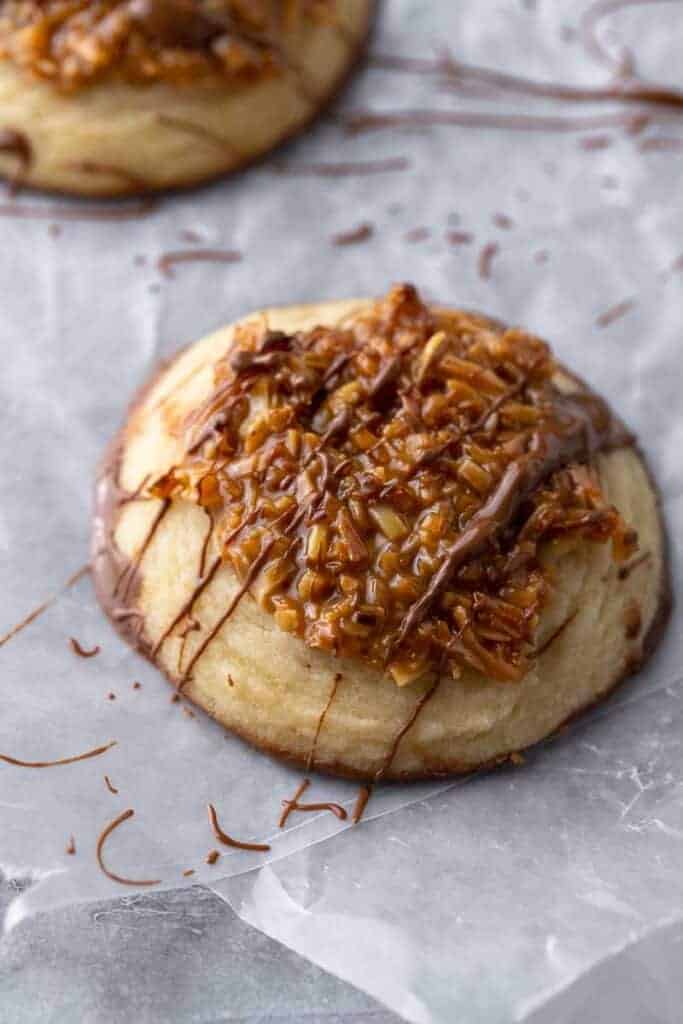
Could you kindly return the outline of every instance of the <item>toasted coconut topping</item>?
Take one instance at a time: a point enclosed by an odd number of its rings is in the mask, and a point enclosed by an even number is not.
[[[545,343],[521,330],[507,330],[476,315],[428,308],[411,285],[403,285],[350,321],[289,335],[254,322],[238,327],[233,347],[216,366],[214,393],[185,420],[186,457],[148,489],[155,497],[193,501],[210,513],[222,557],[281,629],[300,637],[310,647],[363,660],[388,671],[399,686],[448,667],[455,678],[465,666],[504,682],[521,680],[533,656],[535,631],[552,580],[539,555],[548,541],[612,542],[615,558],[622,561],[636,550],[636,537],[602,495],[592,461],[598,450],[628,443],[623,429],[598,397],[563,374]]]
[[[8,58],[40,78],[51,80],[62,88],[75,89],[114,73],[126,80],[141,83],[162,80],[179,84],[218,77],[234,80],[253,80],[281,71],[287,64],[281,49],[282,38],[310,20],[334,23],[333,0],[7,0],[0,4],[0,58]]]

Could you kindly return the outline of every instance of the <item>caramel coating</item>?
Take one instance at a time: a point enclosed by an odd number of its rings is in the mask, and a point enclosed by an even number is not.
[[[519,330],[495,331],[484,319],[429,309],[411,286],[403,285],[347,324],[289,335],[252,322],[239,328],[231,352],[215,366],[214,393],[184,422],[186,457],[147,489],[158,498],[194,501],[209,513],[221,555],[281,629],[301,637],[309,646],[386,668],[400,686],[447,666],[456,678],[464,665],[498,680],[519,681],[527,671],[539,616],[551,582],[539,556],[541,544],[553,539],[611,541],[617,559],[629,557],[637,539],[603,497],[589,461],[600,448],[625,441],[605,404],[587,390],[568,398],[557,387],[558,367],[544,342]]]
[[[0,6],[0,58],[8,58],[37,77],[50,80],[63,89],[75,90],[113,72],[124,80],[138,83],[165,81],[180,84],[213,78],[247,81],[278,73],[285,61],[279,45],[282,35],[309,19],[333,21],[334,13],[332,0],[131,0],[8,0]]]

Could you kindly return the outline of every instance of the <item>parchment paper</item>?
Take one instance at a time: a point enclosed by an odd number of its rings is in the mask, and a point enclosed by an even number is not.
[[[64,582],[87,558],[91,489],[98,457],[135,389],[160,357],[254,307],[383,292],[395,280],[413,280],[432,299],[481,309],[549,337],[561,357],[605,393],[639,434],[662,491],[671,535],[675,590],[680,589],[683,416],[680,411],[683,208],[680,196],[681,126],[674,116],[615,126],[615,107],[577,106],[444,83],[442,75],[368,67],[326,123],[255,170],[205,190],[164,200],[142,218],[88,221],[83,204],[18,197],[44,220],[2,215],[0,362],[0,636],[53,595],[53,605],[0,648],[3,700],[0,753],[32,761],[65,757],[116,739],[119,744],[98,759],[40,771],[0,764],[1,870],[26,888],[9,910],[6,928],[36,909],[123,893],[96,867],[95,844],[101,829],[127,807],[137,812],[109,840],[104,855],[115,872],[167,886],[208,882],[249,922],[374,995],[410,1020],[486,1022],[538,1019],[552,996],[592,970],[584,1007],[599,996],[599,963],[626,956],[637,975],[639,939],[669,943],[683,910],[683,778],[681,641],[675,623],[654,663],[602,708],[529,758],[525,767],[453,784],[384,788],[374,794],[364,823],[353,829],[330,815],[292,817],[287,832],[276,834],[281,800],[292,794],[301,776],[227,737],[201,714],[189,718],[154,669],[128,650],[104,621],[86,577],[64,592]],[[568,83],[603,84],[609,72],[589,57],[572,31],[585,4],[388,0],[372,51],[431,58],[445,42],[463,60]],[[681,5],[662,2],[616,14],[603,25],[611,50],[635,49],[643,75],[675,83],[680,67]],[[589,119],[590,129],[524,132],[452,126],[348,134],[341,115],[368,108],[378,111],[478,111]],[[205,820],[209,800],[230,834],[273,842],[270,856],[226,851],[215,866],[203,862],[216,843]],[[163,252],[184,248],[241,249],[242,264],[184,264],[167,280],[155,265]],[[673,970],[636,989],[649,1015],[632,1020],[677,1021]],[[399,168],[374,174],[320,172],[319,165],[390,160]],[[316,778],[312,795],[353,805],[355,786]],[[330,239],[367,221],[375,231],[366,243],[336,248]],[[84,662],[69,649],[68,637],[103,647],[100,656]],[[489,242],[497,245],[488,277],[481,276],[480,253]],[[120,793],[106,790],[105,772]],[[77,853],[64,852],[73,834]]]

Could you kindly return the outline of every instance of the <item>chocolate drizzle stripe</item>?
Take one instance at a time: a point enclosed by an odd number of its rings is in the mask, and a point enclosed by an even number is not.
[[[351,818],[354,825],[359,823],[363,816],[368,802],[371,796],[373,787],[372,784],[361,784]]]
[[[603,328],[609,326],[614,322],[623,317],[635,307],[635,299],[629,298],[618,303],[606,310],[596,318],[596,326]]]
[[[244,159],[244,155],[235,144],[202,125],[159,112],[157,119],[163,125],[191,134],[216,147],[238,159]]]
[[[345,246],[360,243],[370,239],[374,233],[374,229],[371,223],[365,222],[356,227],[345,232],[338,233],[332,236],[332,243],[337,246]]]
[[[303,804],[298,803],[290,809],[295,812],[306,812],[329,811],[335,815],[339,820],[346,820],[347,813],[344,807],[337,803],[333,802],[321,802],[317,803]]]
[[[120,574],[113,591],[113,596],[118,596],[119,588],[125,578],[126,582],[120,597],[125,600],[136,574],[153,539],[160,525],[171,506],[171,499],[164,499],[150,526],[141,546],[135,556]]]
[[[479,256],[478,265],[479,275],[482,279],[486,280],[490,279],[493,261],[499,252],[500,246],[494,242],[489,242],[482,249]]]
[[[77,639],[71,636],[68,641],[75,654],[82,658],[89,659],[99,654],[101,649],[99,645],[95,645],[92,649],[84,649]]]
[[[533,365],[528,373],[521,375],[519,379],[504,392],[492,401],[479,417],[466,429],[453,434],[448,440],[435,448],[426,450],[421,456],[416,459],[415,464],[409,475],[409,480],[420,469],[434,461],[456,444],[460,444],[481,430],[490,418],[502,409],[504,405],[522,393],[528,384],[529,376],[535,367]]]
[[[310,771],[314,764],[315,754],[320,733],[326,717],[335,698],[339,684],[342,678],[341,673],[336,673],[333,682],[329,695],[318,719],[315,733],[309,753],[306,765],[306,770]]]
[[[142,492],[150,479],[151,474],[147,473],[134,491],[120,498],[119,503],[119,507],[140,500],[149,500],[147,499],[141,499]]]
[[[204,591],[211,583],[222,563],[220,556],[212,564],[207,575],[203,578],[167,628],[163,632],[152,650],[152,657],[156,656],[165,641],[179,624],[185,616],[191,613],[196,602]]]
[[[441,76],[445,87],[459,91],[465,86],[477,84],[508,92],[568,102],[618,102],[674,106],[683,106],[683,93],[669,86],[626,78],[605,86],[585,87],[556,82],[546,82],[460,61],[445,48],[442,53],[433,58],[419,58],[388,54],[375,54],[370,59],[371,66],[381,70]],[[582,22],[584,46],[593,57],[619,71],[623,74],[624,70],[599,43],[595,30],[601,20],[623,8],[667,0],[608,0],[593,5],[584,13]]]
[[[160,257],[157,264],[159,271],[165,276],[171,279],[174,275],[174,267],[180,263],[201,262],[220,263],[229,264],[240,262],[243,258],[242,253],[234,250],[191,249],[193,250],[181,250],[168,252]]]
[[[310,785],[310,780],[306,778],[302,780],[296,791],[294,797],[288,800],[286,799],[282,801],[283,810],[278,823],[278,828],[283,828],[290,814],[294,812],[306,812],[329,811],[335,815],[339,820],[346,820],[347,813],[344,807],[337,803],[331,802],[321,802],[306,804],[299,803],[299,799]]]
[[[230,601],[226,610],[193,655],[178,686],[178,690],[182,690],[189,680],[191,671],[233,612],[256,578],[266,561],[276,539],[274,534],[265,543],[260,553],[251,565],[244,580]],[[312,501],[310,506],[303,505],[291,520],[284,532],[292,531],[312,508],[321,496],[319,493]],[[333,427],[336,431],[338,427],[333,420],[325,435],[323,435],[319,448],[313,451],[308,461],[318,455]],[[277,526],[285,518],[290,515],[291,510],[287,509],[280,517],[274,521],[273,526]],[[220,556],[218,561],[220,565]]]
[[[127,878],[119,875],[111,871],[104,862],[103,857],[103,850],[106,840],[117,827],[125,821],[133,817],[135,813],[133,809],[127,809],[104,828],[97,841],[96,852],[97,861],[100,868],[105,875],[112,880],[120,884],[132,886],[154,886],[160,883],[161,879],[146,879],[140,880]]]
[[[278,822],[279,829],[284,827],[290,814],[294,809],[299,799],[310,785],[310,779],[304,778],[297,788],[293,798],[290,800],[282,800],[283,809]]]
[[[374,776],[374,782],[379,782],[390,769],[396,756],[398,749],[403,738],[415,723],[423,709],[435,694],[440,684],[440,680],[438,677],[426,692],[419,697],[409,717],[406,722],[396,734],[392,742],[387,755],[384,761]]]
[[[267,852],[272,848],[267,844],[252,843],[235,840],[224,832],[219,825],[215,808],[213,804],[209,804],[207,808],[209,821],[213,833],[218,840],[225,845],[238,849],[257,852]]]
[[[104,774],[104,780],[107,788],[112,794],[117,795],[119,791],[112,783],[108,775]]]
[[[412,165],[410,160],[404,157],[397,157],[378,160],[321,163],[279,164],[274,167],[276,173],[289,176],[315,176],[332,178],[369,175],[403,171],[409,169]]]
[[[275,542],[275,537],[271,537],[264,546],[260,554],[251,565],[245,578],[230,601],[226,610],[204,640],[191,658],[186,670],[177,688],[181,691],[189,680],[191,671],[234,611],[242,598],[246,593],[265,563],[272,547]]]
[[[573,116],[479,113],[464,111],[410,109],[398,111],[357,111],[347,115],[344,122],[346,133],[351,135],[404,128],[457,127],[528,132],[572,133],[588,130],[612,128],[628,128],[633,125],[635,114],[617,112],[612,114]]]
[[[652,554],[650,551],[646,551],[635,559],[618,569],[618,579],[622,581],[628,579],[632,572],[634,571],[642,565],[650,562],[652,558]]]
[[[215,525],[214,519],[211,512],[207,512],[209,520],[208,528],[201,548],[198,572],[198,579],[203,579],[205,571],[206,560],[208,549],[213,533]]]
[[[25,628],[33,622],[41,615],[56,601],[77,582],[90,571],[90,566],[87,565],[82,567],[69,577],[66,582],[58,592],[31,611],[25,618],[0,637],[0,648],[8,642]]]
[[[71,757],[48,761],[29,761],[12,757],[8,755],[0,754],[0,760],[11,765],[30,768],[41,768],[71,764],[89,759],[100,755],[106,752],[114,746],[117,745],[117,741],[112,741],[107,744],[88,751],[82,754]]]
[[[114,177],[136,190],[143,192],[153,187],[151,183],[142,177],[124,168],[109,164],[88,160],[70,161],[64,167],[88,175]]]
[[[683,106],[683,92],[654,84],[624,82],[601,87],[582,87],[552,82],[542,82],[524,77],[500,72],[488,68],[454,62],[455,84],[462,79],[482,82],[503,90],[525,95],[557,100],[563,102],[586,103],[620,103],[673,107]]]
[[[149,214],[156,208],[156,202],[150,196],[123,204],[119,202],[108,205],[89,205],[80,201],[72,206],[66,206],[8,203],[0,204],[0,217],[37,220],[64,221],[126,221],[140,218]]]

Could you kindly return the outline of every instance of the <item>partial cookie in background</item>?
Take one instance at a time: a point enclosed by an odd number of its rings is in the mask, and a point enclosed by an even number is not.
[[[0,176],[39,188],[92,196],[130,195],[152,190],[189,186],[244,166],[301,130],[322,110],[342,85],[366,43],[375,0],[199,0],[72,0],[8,0],[0,6]]]
[[[379,302],[365,300],[268,310],[190,346],[150,382],[137,399],[103,467],[98,486],[93,561],[99,599],[119,631],[153,661],[181,691],[225,726],[263,749],[320,770],[363,778],[413,778],[467,771],[498,762],[540,740],[607,693],[648,656],[667,610],[668,576],[658,498],[632,438],[603,401],[555,361],[543,341],[468,312],[426,307],[411,286],[400,286]]]

